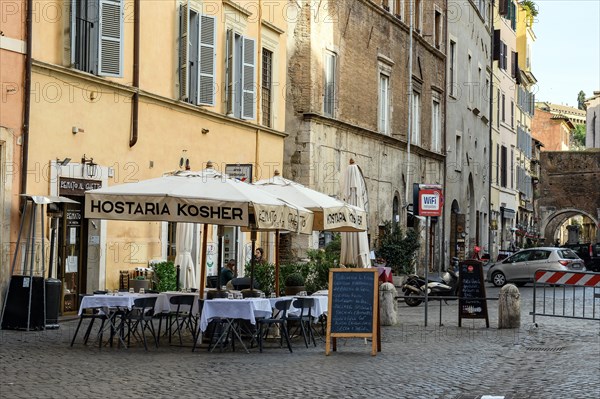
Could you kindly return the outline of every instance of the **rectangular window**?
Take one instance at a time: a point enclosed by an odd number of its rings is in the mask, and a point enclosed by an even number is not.
[[[420,93],[416,92],[413,92],[412,107],[412,134],[411,141],[413,144],[420,145],[421,141],[420,131],[421,125],[421,110],[420,97]]]
[[[324,113],[326,116],[333,117],[335,116],[336,92],[336,72],[337,56],[335,53],[327,51],[324,56]]]
[[[510,187],[511,189],[514,188],[514,148],[511,148],[510,157],[510,171],[509,169],[510,177]]]
[[[508,55],[508,51],[506,43],[503,42],[501,43],[502,47],[502,63],[501,68],[505,70],[507,69],[508,63],[507,59]]]
[[[497,114],[496,120],[498,128],[500,125],[500,104],[499,102],[501,97],[500,90],[501,89],[497,89],[496,105],[497,109],[496,108]]]
[[[404,17],[405,13],[404,9],[405,5],[405,0],[394,0],[394,13],[396,17],[403,21],[405,20]]]
[[[272,127],[272,118],[271,114],[272,100],[272,84],[273,52],[267,49],[263,48],[262,53],[262,89],[261,93],[262,111],[262,124],[268,127]]]
[[[256,67],[255,54],[255,40],[247,38],[230,30],[227,31],[226,44],[226,92],[227,114],[242,119],[256,119],[256,102],[255,71]]]
[[[501,104],[502,110],[502,122],[505,122],[505,95],[503,92],[502,96],[502,100]]]
[[[414,20],[414,28],[417,32],[421,33],[422,31],[422,0],[414,0],[414,8],[413,12],[414,16],[413,22]]]
[[[432,151],[440,152],[441,148],[441,119],[440,104],[437,100],[433,100],[432,105],[432,143],[431,147]]]
[[[389,95],[390,91],[389,84],[389,76],[382,73],[379,80],[379,102],[378,106],[379,120],[379,131],[384,134],[389,134],[389,114],[390,106]]]
[[[500,147],[498,143],[496,146],[496,184],[499,185],[500,181]]]
[[[500,184],[501,186],[506,188],[507,186],[507,149],[504,145],[501,148],[501,179]]]
[[[434,13],[434,33],[433,31],[434,37],[434,43],[435,47],[439,49],[441,48],[442,38],[442,17],[441,12],[436,9]]]
[[[124,45],[123,28],[124,18],[123,7],[124,0],[71,0],[71,29],[70,33],[71,45],[71,63],[74,68],[86,72],[102,76],[123,77],[123,49]]]
[[[472,57],[469,53],[468,57],[467,70],[467,84],[469,88],[468,95],[467,104],[470,106],[468,107],[472,106],[473,102],[473,95],[471,87],[473,82],[472,77]]]
[[[489,109],[489,100],[486,96],[490,95],[490,83],[489,74],[486,78],[485,91],[482,95],[483,100],[485,104],[484,107],[485,112],[483,113],[488,117],[486,118],[491,119]]]
[[[514,127],[514,103],[515,102],[511,101],[511,127]]]
[[[450,40],[449,59],[449,72],[450,94],[452,96],[456,96],[456,42]]]
[[[179,71],[180,89],[180,99],[197,105],[215,105],[216,83],[215,79],[216,61],[215,45],[216,41],[216,17],[202,15],[191,9],[186,5],[182,5],[180,11],[180,52],[179,57],[180,67]]]
[[[455,166],[455,170],[457,171],[461,171],[462,166],[463,152],[462,143],[462,139],[461,135],[457,134],[455,137],[455,160],[454,158]]]

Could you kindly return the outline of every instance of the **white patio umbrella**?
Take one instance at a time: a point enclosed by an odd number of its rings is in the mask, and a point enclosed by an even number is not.
[[[312,211],[314,215],[313,230],[318,231],[365,231],[367,227],[367,222],[366,213],[362,208],[354,206],[325,194],[307,187],[291,180],[285,179],[276,170],[274,176],[268,179],[260,180],[253,184],[277,197],[308,209]]]
[[[85,218],[95,219],[145,221],[164,221],[211,224],[222,226],[241,226],[256,230],[274,230],[279,229],[297,231],[303,229],[312,230],[313,213],[310,211],[277,198],[256,187],[231,178],[216,171],[210,165],[207,169],[197,172],[179,171],[156,178],[118,185],[87,191],[85,195]]]
[[[366,231],[360,232],[345,232],[341,233],[341,246],[340,263],[344,265],[355,265],[359,267],[371,267],[370,263],[368,235]],[[359,167],[355,163],[353,159],[350,159],[350,164],[342,174],[341,187],[341,195],[342,199],[350,204],[357,206],[368,211],[368,195],[363,175]]]
[[[175,265],[180,265],[180,287],[187,289],[193,288],[196,289],[198,288],[196,277],[196,268],[191,253],[193,244],[195,225],[192,223],[185,223],[179,222],[177,223],[176,238],[176,254]]]

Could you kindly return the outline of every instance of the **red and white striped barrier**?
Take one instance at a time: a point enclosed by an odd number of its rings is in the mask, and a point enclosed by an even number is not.
[[[590,287],[600,287],[600,274],[594,273],[571,272],[543,270],[538,270],[535,274],[535,281],[538,283],[553,284],[570,285]]]

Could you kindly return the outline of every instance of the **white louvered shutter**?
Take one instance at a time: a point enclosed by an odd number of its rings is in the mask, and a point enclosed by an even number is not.
[[[189,52],[190,43],[189,42],[189,31],[190,9],[188,3],[185,3],[180,6],[179,25],[180,32],[179,39],[179,99],[186,102],[189,98]]]
[[[123,0],[99,0],[100,11],[99,50],[99,61],[98,74],[104,76],[122,77],[123,61]]]
[[[215,81],[216,61],[215,47],[216,41],[216,17],[202,15],[200,18],[200,40],[199,57],[198,64],[199,62],[198,97],[198,104],[215,106],[216,83]]]
[[[256,103],[255,65],[255,40],[246,38],[243,38],[243,61],[242,84],[243,91],[242,96],[242,119],[255,119]]]
[[[234,96],[233,89],[234,75],[233,64],[234,42],[234,34],[233,30],[229,29],[226,36],[226,91],[225,95],[226,99],[226,115],[233,115],[233,106]]]

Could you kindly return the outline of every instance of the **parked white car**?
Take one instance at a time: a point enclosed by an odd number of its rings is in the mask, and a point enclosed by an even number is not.
[[[514,283],[519,286],[522,286],[529,282],[533,282],[535,272],[539,269],[561,270],[568,271],[585,271],[584,261],[573,251],[567,248],[546,247],[524,249],[499,262],[497,262],[490,266],[486,275],[486,281],[492,282],[495,286],[500,287],[508,283]]]

